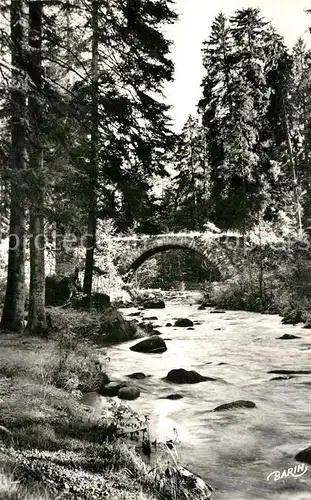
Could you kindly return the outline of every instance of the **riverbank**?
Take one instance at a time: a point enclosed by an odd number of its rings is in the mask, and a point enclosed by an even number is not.
[[[0,500],[30,499],[35,500],[58,498],[146,500],[161,498],[169,500],[188,498],[189,488],[177,479],[172,466],[170,475],[166,475],[167,459],[164,469],[159,465],[151,471],[136,453],[134,444],[125,441],[122,436],[125,427],[129,421],[133,429],[139,429],[142,424],[138,415],[124,404],[107,399],[105,407],[100,415],[90,407],[81,403],[81,393],[96,390],[100,385],[108,382],[102,350],[100,360],[96,353],[99,332],[91,329],[99,317],[69,310],[61,312],[50,309],[52,323],[63,326],[52,331],[47,339],[4,333],[0,337],[1,350],[0,357]],[[120,319],[119,313],[114,312],[112,323]]]
[[[204,291],[204,297],[201,301],[201,305],[207,303],[217,308],[235,311],[242,311],[255,312],[267,314],[273,314],[281,316],[284,324],[296,325],[300,323],[305,324],[307,328],[311,323],[311,297],[309,289],[297,290],[298,286],[294,289],[296,283],[286,283],[272,276],[264,286],[260,286],[257,279],[252,276],[246,279],[242,275],[235,278],[222,282],[211,283]]]

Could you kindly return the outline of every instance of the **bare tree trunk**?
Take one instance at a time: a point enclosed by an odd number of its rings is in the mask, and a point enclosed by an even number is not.
[[[45,306],[45,263],[44,212],[44,185],[43,164],[44,160],[43,155],[41,131],[42,123],[42,111],[40,101],[40,94],[42,83],[42,2],[37,0],[33,0],[29,2],[29,33],[30,61],[29,74],[32,86],[29,104],[30,150],[29,163],[33,173],[34,185],[30,195],[30,285],[29,308],[27,330],[34,333],[44,333],[47,328]]]
[[[99,137],[98,128],[99,123],[98,110],[98,70],[99,48],[99,32],[98,28],[99,20],[99,5],[98,0],[93,0],[92,5],[92,93],[92,117],[91,146],[91,153],[89,179],[90,186],[89,199],[89,204],[88,225],[87,229],[88,233],[86,254],[85,261],[85,271],[83,289],[84,293],[89,294],[92,290],[94,253],[96,242],[97,210],[97,193],[98,171],[98,141]]]
[[[11,151],[10,228],[7,282],[5,299],[1,322],[1,329],[21,332],[24,327],[25,289],[25,199],[23,185],[23,175],[26,165],[25,130],[26,98],[22,88],[23,70],[25,59],[24,49],[25,45],[24,18],[24,0],[12,0],[10,10],[12,53],[11,57],[12,61],[11,119]]]

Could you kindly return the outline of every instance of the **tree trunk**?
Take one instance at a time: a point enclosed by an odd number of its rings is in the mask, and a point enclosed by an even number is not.
[[[42,65],[41,61],[42,55],[42,2],[37,0],[29,1],[29,37],[30,59],[29,74],[33,88],[29,97],[29,114],[30,144],[29,164],[33,174],[34,184],[30,197],[30,289],[27,331],[35,333],[44,333],[47,328],[45,306],[45,261],[44,254],[45,250],[44,231],[44,186],[42,136],[41,132],[42,122],[42,111],[40,101],[40,94],[42,83]]]
[[[23,25],[24,5],[24,0],[12,0],[10,10],[12,53],[11,58],[12,62],[11,119],[11,150],[10,225],[7,283],[5,299],[1,323],[1,329],[21,332],[24,327],[25,289],[25,199],[23,185],[23,175],[26,165],[25,131],[26,98],[21,86],[22,73],[25,60],[24,48],[25,44],[25,34]]]
[[[66,276],[72,275],[79,264],[77,259],[74,245],[69,244],[70,236],[72,232],[72,228],[70,224],[61,220],[59,220],[56,225],[56,236],[55,269],[55,273],[58,278]],[[73,86],[72,76],[70,70],[75,62],[71,52],[72,38],[71,29],[72,13],[74,6],[74,0],[67,0],[66,7],[64,12],[66,21],[65,38],[66,42],[65,47],[65,59],[67,67],[65,75],[62,83],[65,88]],[[64,157],[63,161],[68,161],[68,157]],[[66,121],[70,118],[67,115]]]
[[[84,293],[89,294],[92,290],[94,253],[96,242],[97,210],[97,193],[98,171],[98,120],[98,70],[99,48],[99,32],[98,28],[99,20],[99,7],[98,0],[93,0],[92,5],[92,93],[92,105],[91,117],[92,121],[91,142],[91,152],[89,178],[90,191],[89,192],[89,208],[87,232],[88,232],[86,253],[85,262],[85,271],[83,289]]]

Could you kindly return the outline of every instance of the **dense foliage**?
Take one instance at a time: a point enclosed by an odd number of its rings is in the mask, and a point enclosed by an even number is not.
[[[245,234],[266,223],[286,229],[299,236],[309,227],[311,122],[310,89],[311,76],[310,51],[301,38],[291,50],[257,8],[238,9],[230,18],[221,13],[213,20],[209,37],[203,44],[202,57],[204,73],[197,116],[189,116],[180,134],[175,136],[170,127],[169,110],[163,95],[165,84],[173,78],[173,65],[170,59],[170,43],[165,33],[166,26],[176,20],[172,1],[115,1],[100,0],[35,2],[30,0],[6,0],[1,8],[1,127],[2,213],[11,217],[9,231],[23,238],[26,231],[35,236],[45,232],[49,245],[53,242],[53,230],[57,231],[56,273],[61,274],[77,265],[84,267],[84,292],[89,293],[93,286],[106,288],[122,286],[114,264],[120,247],[107,237],[122,232],[151,234],[170,231],[204,231],[211,222],[219,229],[236,229]],[[138,282],[147,283],[150,277],[154,286],[174,286],[179,280],[187,282],[206,281],[218,275],[216,270],[201,268],[200,260],[193,260],[192,256],[172,253],[156,257],[150,266],[141,270]],[[24,264],[28,249],[23,242],[9,257],[7,297],[1,327],[21,330],[24,323]],[[44,255],[30,244],[30,304],[29,329],[44,329]],[[75,258],[75,251],[68,252],[63,243],[68,232],[79,236],[87,234],[86,260]],[[93,284],[93,271],[100,268],[103,273]],[[108,240],[103,249],[99,249],[101,238]]]

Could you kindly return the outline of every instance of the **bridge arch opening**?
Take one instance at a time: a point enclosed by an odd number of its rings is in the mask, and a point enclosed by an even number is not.
[[[133,261],[126,271],[125,277],[125,281],[130,281],[133,277],[136,271],[149,259],[160,253],[165,252],[172,250],[182,250],[200,257],[200,260],[202,260],[202,267],[204,267],[204,263],[209,267],[215,268],[220,276],[220,273],[218,267],[215,263],[208,259],[206,255],[202,252],[195,248],[190,247],[185,245],[177,244],[164,244],[149,249],[144,251],[140,256]]]

